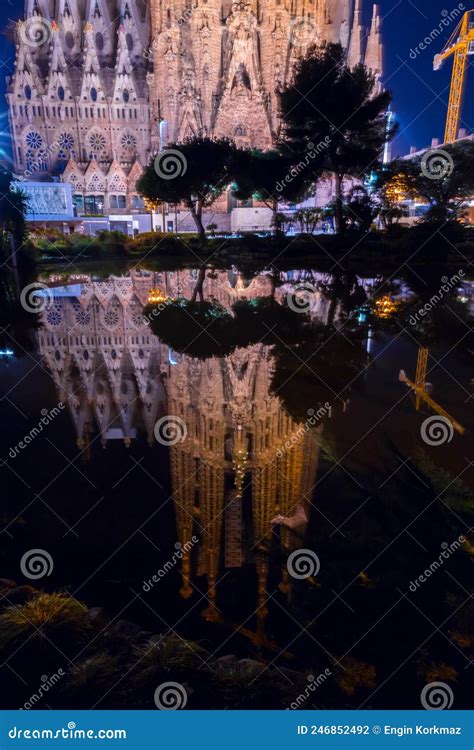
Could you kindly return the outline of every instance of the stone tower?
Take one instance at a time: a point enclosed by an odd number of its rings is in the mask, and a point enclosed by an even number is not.
[[[239,146],[271,147],[279,128],[277,93],[290,82],[295,60],[306,52],[310,45],[339,41],[349,51],[352,65],[363,60],[365,42],[361,25],[359,0],[354,11],[352,0],[237,0],[170,0],[151,0],[151,17],[152,39],[149,55],[153,60],[153,72],[148,77],[152,107],[152,143],[155,151],[171,142],[199,134],[232,137]],[[369,49],[370,65],[375,68],[378,46],[378,12],[375,11]]]
[[[61,174],[72,183],[77,207],[94,213],[132,206],[140,201],[135,191],[135,181],[150,157],[150,121],[146,70],[148,66],[144,53],[149,44],[150,25],[147,3],[137,0],[26,0],[24,20],[17,23],[15,71],[8,81],[7,97],[13,146],[15,172],[30,179],[48,179]]]
[[[377,5],[374,10],[369,36],[365,39],[359,0],[335,0],[149,0],[25,0],[25,19],[17,24],[15,68],[7,89],[15,174],[36,180],[60,175],[71,183],[78,213],[98,213],[142,207],[134,185],[151,156],[171,142],[195,135],[231,137],[238,146],[270,148],[279,131],[278,92],[291,81],[295,62],[311,45],[339,41],[347,51],[350,65],[363,61],[380,78],[382,49]]]

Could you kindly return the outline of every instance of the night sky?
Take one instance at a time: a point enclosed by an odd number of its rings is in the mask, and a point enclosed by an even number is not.
[[[444,28],[441,35],[426,49],[417,55],[413,52],[426,36],[439,27],[441,20],[457,8],[469,8],[468,4],[460,4],[456,0],[381,0],[382,29],[385,52],[384,64],[385,68],[384,82],[393,94],[393,107],[401,129],[393,147],[394,155],[406,153],[412,144],[418,147],[429,145],[433,137],[443,138],[444,127],[452,63],[448,61],[440,72],[433,72],[433,55],[439,51],[454,29],[457,21]],[[8,142],[6,116],[6,105],[4,97],[5,76],[12,73],[14,60],[14,48],[3,34],[0,38],[1,63],[0,78],[1,148],[8,149]],[[0,26],[4,30],[10,19],[17,19],[22,15],[23,0],[3,0],[0,9]],[[474,97],[466,95],[461,125],[469,131],[474,129]],[[370,20],[372,3],[362,0],[367,25]],[[467,90],[474,89],[474,70],[470,69],[468,77]]]

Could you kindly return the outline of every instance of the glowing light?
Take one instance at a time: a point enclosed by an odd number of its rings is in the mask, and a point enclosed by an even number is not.
[[[153,288],[149,290],[148,297],[148,304],[159,304],[167,301],[167,298],[159,288]]]
[[[395,300],[389,295],[386,295],[376,300],[375,301],[375,315],[379,318],[384,319],[388,319],[396,313],[398,309],[399,303]]]

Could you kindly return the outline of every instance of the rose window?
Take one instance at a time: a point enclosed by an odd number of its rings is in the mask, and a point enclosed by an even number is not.
[[[118,324],[119,320],[119,316],[118,311],[113,308],[109,308],[104,315],[104,322],[107,327],[113,328]]]
[[[135,136],[131,133],[124,133],[121,137],[121,144],[123,148],[131,150],[131,149],[135,149],[137,145],[137,141]]]
[[[75,317],[76,319],[76,323],[80,326],[85,326],[89,325],[91,320],[91,316],[89,312],[87,310],[79,309],[76,313]]]
[[[93,151],[98,152],[103,151],[106,146],[106,140],[104,135],[98,132],[95,132],[90,134],[88,139],[90,147]]]
[[[56,327],[61,324],[62,317],[61,313],[58,309],[54,308],[47,312],[46,317],[47,323],[51,326]]]
[[[33,149],[40,149],[43,144],[42,138],[38,132],[33,131],[26,134],[26,142],[28,146]]]
[[[58,139],[58,143],[61,149],[65,151],[69,151],[73,149],[74,145],[74,139],[72,135],[68,133],[61,133]]]

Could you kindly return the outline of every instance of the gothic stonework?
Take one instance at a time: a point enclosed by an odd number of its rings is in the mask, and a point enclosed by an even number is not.
[[[7,96],[13,144],[15,173],[36,180],[62,174],[72,185],[79,212],[95,213],[141,207],[134,186],[143,166],[168,143],[198,134],[233,138],[239,146],[271,147],[279,131],[278,92],[291,81],[295,62],[313,44],[338,41],[346,48],[351,66],[362,60],[380,77],[382,50],[377,5],[365,45],[359,0],[335,0],[149,0],[26,0],[25,21],[18,24],[15,70],[8,82]]]
[[[187,0],[151,0],[152,42],[150,52],[154,65],[154,72],[149,78],[153,116],[152,141],[156,149],[169,142],[200,134],[232,137],[239,146],[271,147],[279,128],[277,93],[290,82],[296,60],[305,53],[310,45],[326,42],[340,42],[349,52],[351,65],[365,59],[359,0],[352,12],[352,0],[295,0],[291,3],[286,0],[195,0],[192,4]],[[381,49],[377,9],[375,5],[374,19],[367,43],[370,66],[377,74],[381,75]]]
[[[73,186],[77,208],[96,213],[140,205],[134,188],[137,177],[150,157],[150,122],[145,51],[149,45],[150,23],[146,3],[133,0],[26,0],[25,21],[17,26],[17,48],[14,74],[8,82],[7,96],[13,141],[14,169],[17,174],[36,180],[66,173]],[[41,43],[35,43],[35,30]]]

